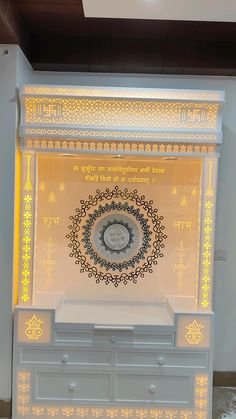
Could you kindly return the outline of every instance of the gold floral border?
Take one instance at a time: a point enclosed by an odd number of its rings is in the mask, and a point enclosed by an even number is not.
[[[143,154],[144,153],[182,153],[180,154],[189,153],[215,153],[217,147],[216,145],[196,144],[180,144],[168,143],[140,142],[96,141],[87,140],[55,139],[50,138],[48,139],[40,138],[38,139],[26,139],[24,144],[27,149],[42,150],[40,149],[51,150],[68,150],[102,152],[132,152]]]
[[[90,418],[88,417],[106,419],[120,418],[129,419],[208,419],[208,375],[204,374],[195,376],[195,392],[194,401],[195,405],[194,409],[182,408],[175,409],[173,408],[166,409],[158,408],[150,408],[142,407],[138,408],[124,407],[109,407],[105,408],[101,407],[89,407],[66,405],[55,405],[31,404],[30,396],[31,392],[31,372],[28,370],[18,370],[17,377],[17,412],[19,416],[24,416],[31,415],[45,418],[46,417],[69,417],[76,416],[82,418]]]

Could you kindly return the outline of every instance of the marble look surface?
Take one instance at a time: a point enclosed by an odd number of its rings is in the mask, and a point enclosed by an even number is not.
[[[213,396],[213,419],[236,419],[236,388],[215,387],[214,389]]]

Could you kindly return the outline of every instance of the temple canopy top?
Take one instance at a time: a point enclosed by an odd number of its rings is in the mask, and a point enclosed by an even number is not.
[[[22,88],[20,95],[21,113],[20,135],[22,148],[46,151],[65,151],[69,148],[70,152],[86,151],[114,153],[118,152],[139,153],[201,153],[215,153],[217,144],[221,144],[222,136],[222,105],[224,101],[224,91],[157,89],[113,87],[88,87],[27,85]]]

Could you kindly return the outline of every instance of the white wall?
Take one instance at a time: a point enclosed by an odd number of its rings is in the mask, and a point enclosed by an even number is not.
[[[236,154],[236,78],[173,76],[151,76],[69,73],[33,72],[19,49],[11,45],[9,57],[4,60],[0,58],[0,398],[10,398],[11,392],[10,386],[11,368],[11,349],[12,285],[13,190],[14,182],[14,152],[16,120],[15,87],[25,83],[40,83],[55,84],[125,86],[167,88],[216,89],[225,90],[226,94],[223,122],[224,137],[219,169],[216,232],[216,249],[226,249],[228,257],[227,262],[215,262],[215,271],[214,308],[216,314],[216,332],[214,369],[218,371],[236,371],[236,335],[235,331],[236,315],[236,281],[235,277],[236,267],[236,257],[235,253],[236,241],[236,165],[234,161]]]

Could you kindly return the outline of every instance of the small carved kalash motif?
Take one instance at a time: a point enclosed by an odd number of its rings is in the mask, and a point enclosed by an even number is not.
[[[25,322],[26,326],[27,326],[25,330],[25,334],[28,338],[30,340],[37,340],[42,336],[43,332],[41,325],[43,324],[43,321],[34,314],[32,317],[32,318]]]
[[[190,345],[198,345],[202,340],[204,336],[201,330],[204,329],[204,325],[201,323],[200,322],[198,323],[196,319],[186,327],[187,332],[188,331],[185,336],[186,339]]]

